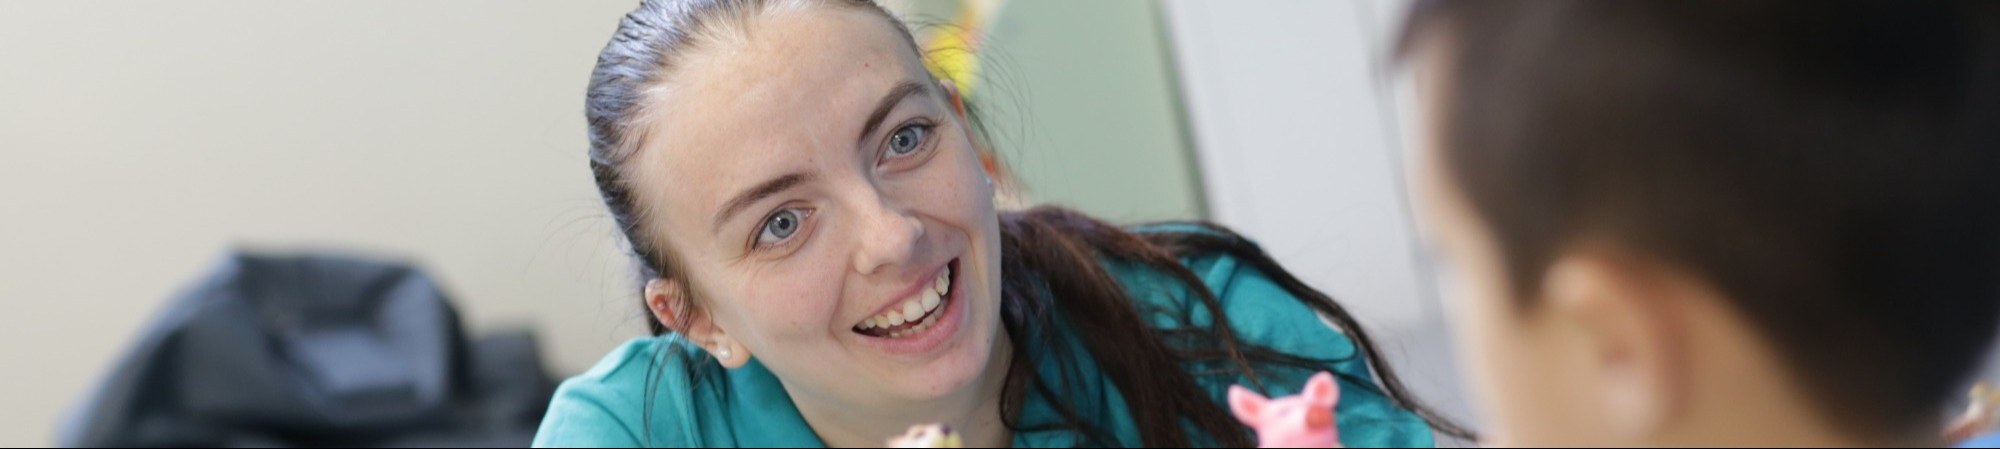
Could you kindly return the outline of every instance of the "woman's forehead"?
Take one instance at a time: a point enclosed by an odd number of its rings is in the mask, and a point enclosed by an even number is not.
[[[675,71],[647,99],[648,136],[633,161],[640,190],[652,190],[655,201],[679,202],[674,211],[706,211],[717,207],[734,191],[778,174],[799,171],[819,156],[856,148],[856,136],[884,94],[907,82],[929,80],[906,37],[885,18],[867,11],[838,8],[813,8],[804,10],[774,12],[750,22],[737,39],[716,39],[682,56]]]

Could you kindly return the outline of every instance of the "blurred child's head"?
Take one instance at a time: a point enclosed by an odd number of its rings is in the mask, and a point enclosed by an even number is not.
[[[1431,143],[1418,177],[1424,212],[1458,287],[1460,332],[1492,434],[1512,443],[1565,444],[1719,443],[1724,441],[1906,443],[1937,432],[1945,404],[1977,368],[2000,320],[2000,2],[1418,0],[1402,43],[1404,55],[1417,65]]]

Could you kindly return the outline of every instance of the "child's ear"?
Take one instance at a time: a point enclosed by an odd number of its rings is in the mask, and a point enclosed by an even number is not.
[[[1305,385],[1303,395],[1309,404],[1323,408],[1331,408],[1337,405],[1339,398],[1339,389],[1336,379],[1331,373],[1323,371],[1312,376]]]
[[[1232,385],[1229,390],[1227,399],[1230,407],[1238,420],[1246,423],[1256,423],[1262,421],[1261,411],[1267,402],[1265,397],[1239,385]]]
[[[1641,437],[1662,430],[1679,402],[1678,380],[1672,377],[1684,362],[1679,359],[1679,320],[1669,302],[1672,290],[1661,284],[1666,274],[1658,264],[1623,251],[1601,247],[1567,252],[1552,263],[1543,282],[1545,301],[1560,328],[1555,330],[1581,340],[1579,365],[1585,368],[1586,397],[1596,397],[1595,410],[1585,411],[1600,416],[1611,431],[1626,437]]]

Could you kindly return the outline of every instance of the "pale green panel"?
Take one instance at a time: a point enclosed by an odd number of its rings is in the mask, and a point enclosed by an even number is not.
[[[961,0],[878,0],[878,3],[886,7],[903,19],[918,22],[914,25],[951,21],[956,18],[958,12],[964,4]]]
[[[1147,0],[1014,0],[1006,2],[991,25],[981,58],[980,79],[973,94],[1001,151],[1027,187],[1032,201],[1071,206],[1100,217],[1123,223],[1205,217],[1199,180],[1185,132],[1169,53],[1154,2]]]

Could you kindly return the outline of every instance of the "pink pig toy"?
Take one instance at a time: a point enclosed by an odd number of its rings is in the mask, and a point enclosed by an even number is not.
[[[1339,399],[1339,389],[1331,373],[1321,372],[1310,378],[1301,394],[1270,399],[1241,386],[1231,386],[1228,395],[1228,402],[1236,417],[1255,431],[1260,447],[1267,448],[1341,447],[1334,411]]]

